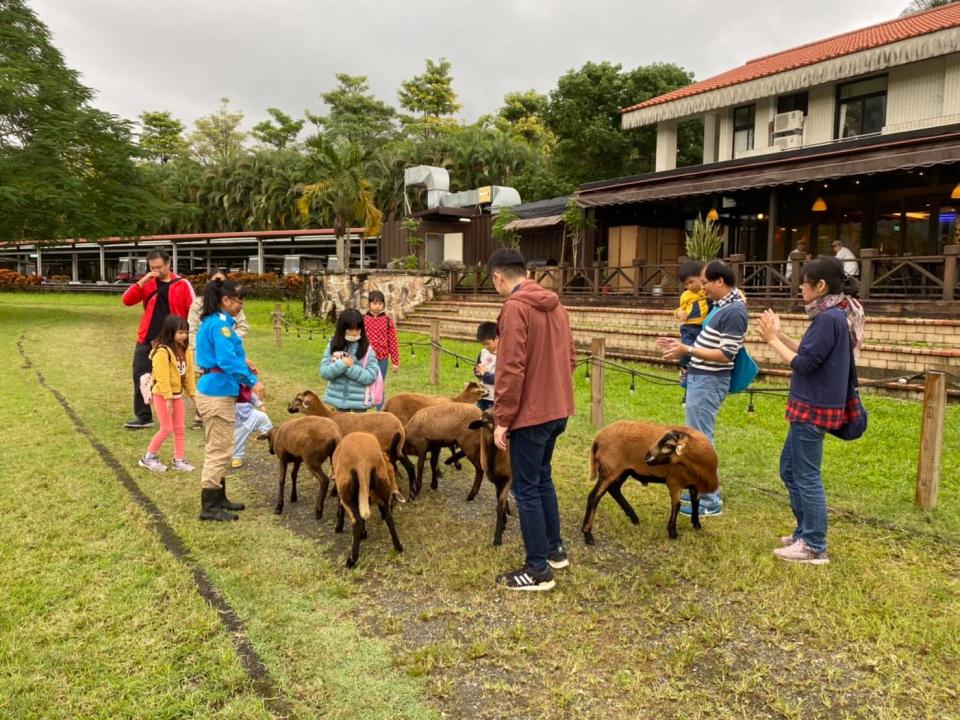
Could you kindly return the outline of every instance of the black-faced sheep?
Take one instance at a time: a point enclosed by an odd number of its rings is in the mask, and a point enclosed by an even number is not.
[[[699,512],[699,494],[703,492],[715,492],[719,485],[717,455],[709,440],[703,433],[686,426],[668,426],[636,421],[618,421],[601,430],[594,439],[590,454],[590,479],[598,478],[588,497],[582,530],[586,544],[594,544],[592,528],[597,506],[604,493],[609,492],[634,525],[640,520],[622,493],[622,486],[631,476],[645,485],[652,482],[666,484],[670,494],[671,512],[667,528],[669,537],[674,540],[678,537],[676,522],[680,507],[682,489],[689,489],[692,508],[691,518],[694,529],[700,529]]]
[[[419,410],[410,420],[405,428],[407,441],[405,450],[418,456],[416,484],[413,495],[417,495],[422,487],[424,465],[427,454],[430,454],[431,474],[431,489],[437,489],[439,474],[437,470],[438,453],[441,448],[455,443],[461,447],[475,469],[475,476],[472,488],[467,497],[468,502],[473,500],[479,490],[483,475],[480,456],[480,433],[478,429],[471,429],[471,424],[482,419],[482,413],[476,406],[457,402],[430,406]]]
[[[480,429],[480,456],[482,468],[487,478],[496,488],[496,525],[493,542],[494,547],[502,544],[502,538],[509,509],[509,494],[512,478],[509,454],[509,440],[507,450],[503,450],[497,447],[494,441],[495,419],[490,411],[483,411],[482,419],[471,422],[469,429]]]
[[[303,417],[289,420],[259,436],[259,439],[268,441],[271,454],[277,455],[279,467],[279,489],[277,503],[274,510],[276,514],[282,514],[284,503],[284,490],[288,463],[292,463],[290,502],[297,502],[297,478],[301,463],[306,462],[308,468],[320,483],[320,492],[317,499],[315,514],[318,519],[322,517],[324,499],[329,486],[330,480],[322,468],[323,463],[333,455],[334,451],[342,436],[338,426],[331,419],[315,417]]]
[[[389,530],[394,547],[397,552],[403,552],[391,512],[398,503],[404,502],[396,484],[394,470],[387,457],[381,450],[379,441],[373,434],[362,432],[354,432],[344,436],[333,455],[333,469],[339,502],[337,522],[335,532],[342,533],[345,515],[350,519],[353,532],[353,544],[346,561],[347,568],[353,567],[358,559],[361,540],[367,537],[365,522],[370,517],[370,503],[376,504]]]
[[[405,439],[404,426],[396,416],[386,411],[369,413],[334,412],[328,408],[316,394],[309,390],[304,390],[295,397],[288,406],[288,412],[292,414],[300,412],[305,415],[329,418],[337,424],[343,436],[356,431],[368,432],[376,436],[382,449],[387,455],[396,472],[397,463],[403,465],[408,477],[409,485],[412,490],[415,478],[414,466],[402,451]]]

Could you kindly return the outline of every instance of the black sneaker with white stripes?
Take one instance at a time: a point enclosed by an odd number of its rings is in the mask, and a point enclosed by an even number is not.
[[[562,545],[561,545],[548,554],[548,564],[555,570],[567,568],[570,564],[568,557]]]
[[[503,585],[506,589],[522,591],[547,591],[555,588],[555,581],[552,573],[548,568],[545,574],[535,575],[526,568],[498,575],[496,579],[497,584]]]

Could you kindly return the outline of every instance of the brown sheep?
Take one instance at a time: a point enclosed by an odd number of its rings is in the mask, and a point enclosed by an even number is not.
[[[387,455],[395,471],[398,462],[403,466],[407,474],[410,488],[414,485],[415,471],[413,465],[402,451],[405,439],[404,425],[393,414],[386,412],[363,413],[335,412],[329,409],[316,394],[309,390],[304,390],[295,397],[288,407],[288,412],[292,414],[301,412],[306,415],[330,418],[337,424],[343,436],[356,431],[368,432],[376,436],[383,450]]]
[[[403,552],[391,511],[404,500],[396,484],[394,470],[375,435],[364,432],[353,432],[344,437],[333,456],[333,468],[339,503],[335,532],[342,533],[345,515],[349,517],[353,532],[352,548],[346,560],[346,566],[351,569],[358,561],[360,541],[367,537],[365,522],[369,519],[371,502],[376,505],[389,530],[394,548],[398,553]]]
[[[288,463],[293,462],[291,478],[292,484],[289,502],[297,502],[297,478],[301,463],[305,460],[308,468],[320,482],[320,492],[317,499],[315,514],[318,520],[322,517],[323,507],[330,480],[322,468],[324,461],[331,457],[342,436],[337,424],[327,418],[311,417],[303,417],[289,420],[259,436],[259,440],[268,440],[270,453],[277,455],[279,466],[279,490],[277,503],[274,510],[275,514],[281,514],[284,506],[284,490]]]
[[[494,547],[502,544],[502,537],[509,511],[509,494],[512,478],[508,444],[508,450],[502,450],[495,445],[493,433],[496,426],[493,414],[489,410],[483,412],[482,419],[471,423],[470,429],[480,429],[481,464],[486,477],[496,488],[497,519],[493,542]]]
[[[689,488],[692,508],[691,520],[694,529],[700,529],[699,510],[699,494],[703,492],[715,492],[719,485],[717,455],[709,440],[703,433],[686,426],[668,426],[636,421],[618,421],[600,431],[593,442],[590,455],[590,479],[598,478],[588,497],[582,530],[586,544],[594,544],[592,529],[596,509],[602,497],[608,490],[634,525],[640,520],[622,493],[623,483],[632,476],[646,486],[650,482],[666,484],[670,493],[671,512],[667,528],[669,537],[674,540],[678,537],[676,522],[680,507],[680,496],[684,488]]]
[[[454,396],[437,396],[418,393],[406,392],[390,396],[383,407],[383,411],[393,413],[401,422],[405,426],[417,411],[429,406],[450,402],[473,404],[485,396],[485,389],[477,383],[472,381],[465,384],[464,390]]]
[[[430,463],[432,475],[431,488],[437,490],[439,474],[437,470],[438,453],[441,448],[456,443],[462,448],[466,456],[474,466],[475,476],[472,488],[467,497],[467,501],[472,501],[479,490],[483,475],[480,454],[480,432],[476,429],[471,429],[471,424],[482,419],[482,413],[476,406],[458,402],[435,405],[424,408],[415,413],[405,427],[407,442],[405,450],[418,456],[418,460],[415,489],[412,494],[416,496],[422,488],[424,462],[429,452],[431,457]]]

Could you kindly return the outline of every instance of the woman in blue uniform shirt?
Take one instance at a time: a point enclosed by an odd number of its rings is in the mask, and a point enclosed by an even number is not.
[[[243,309],[245,289],[230,280],[215,280],[207,284],[204,290],[201,324],[196,336],[196,363],[204,372],[197,385],[196,404],[202,418],[205,432],[205,446],[202,473],[201,506],[200,519],[217,521],[236,520],[238,516],[228,511],[244,510],[244,504],[230,502],[226,497],[225,476],[230,466],[233,445],[236,404],[241,384],[247,387],[260,398],[264,398],[264,387],[254,373],[256,368],[247,360],[242,338],[234,331],[235,317]]]

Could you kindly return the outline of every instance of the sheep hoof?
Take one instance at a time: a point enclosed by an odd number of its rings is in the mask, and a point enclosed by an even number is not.
[[[462,471],[462,466],[460,462],[456,461],[453,464],[454,468],[458,471]]]
[[[315,519],[320,520],[322,519],[322,512],[318,510],[316,511],[315,512]]]
[[[493,541],[493,545],[494,547],[498,547],[502,545],[502,537],[495,537]]]
[[[356,564],[356,559],[355,561],[352,557],[348,556],[346,559],[346,566],[348,569],[352,569]]]
[[[639,525],[640,521],[638,517],[635,516],[630,518],[631,523],[635,525]]]
[[[273,512],[278,515],[282,514],[282,506],[276,506]]]
[[[677,531],[675,530],[671,530],[673,531],[668,531],[669,538],[672,540],[677,540],[679,536]]]
[[[343,527],[335,527],[335,528],[334,532],[337,534],[342,534],[344,530],[343,531]]]
[[[587,531],[583,533],[584,537],[585,544],[590,545],[594,545],[595,541],[592,532]]]
[[[476,496],[476,493],[470,492],[466,498],[466,502],[467,500],[469,502],[474,500]]]
[[[291,495],[290,500],[291,503],[295,503],[298,502],[298,496],[296,495]]]
[[[398,553],[402,553],[404,549],[402,545],[396,545],[395,547],[395,551]]]

